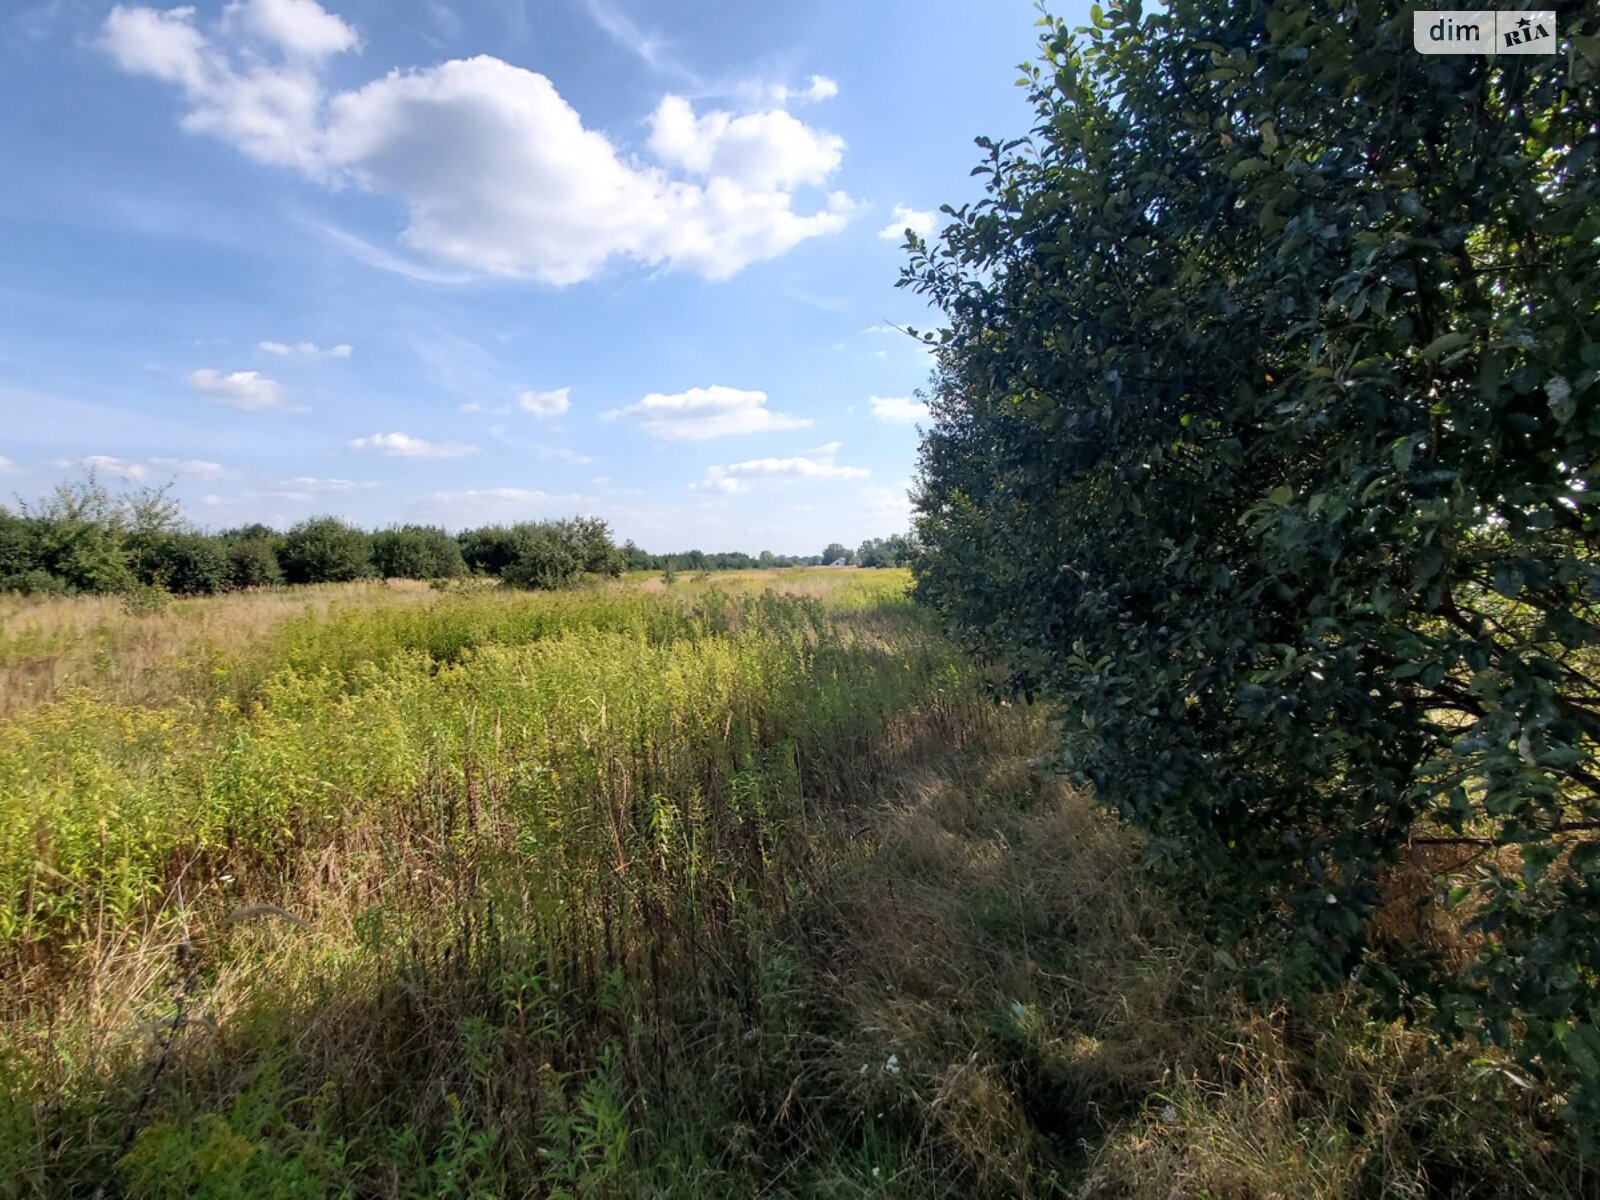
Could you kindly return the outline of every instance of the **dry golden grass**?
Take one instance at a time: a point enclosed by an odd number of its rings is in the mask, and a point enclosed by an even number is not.
[[[120,596],[28,597],[0,592],[0,719],[80,687],[94,688],[130,703],[162,702],[183,690],[182,673],[256,643],[290,617],[325,616],[340,609],[433,603],[441,594],[420,581],[393,580],[249,591],[214,597],[172,599],[163,611],[142,615],[131,614]]]
[[[1048,745],[1044,730],[1020,715],[1001,753],[930,764],[862,835],[857,855],[825,887],[830,918],[816,940],[827,967],[821,980],[839,1030],[827,1044],[829,1112],[846,1095],[864,1131],[887,1124],[906,1152],[895,1182],[901,1195],[1118,1197],[1133,1200],[1353,1200],[1357,1197],[1585,1196],[1595,1187],[1549,1104],[1525,1092],[1495,1060],[1440,1049],[1427,1034],[1370,1021],[1349,993],[1264,1008],[1245,1003],[1239,974],[1186,929],[1172,898],[1156,892],[1139,864],[1139,839],[1086,796],[1058,782],[1041,782],[1027,755]]]

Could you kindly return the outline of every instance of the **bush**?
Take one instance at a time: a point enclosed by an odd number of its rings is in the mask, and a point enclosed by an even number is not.
[[[1359,975],[1391,1010],[1508,1045],[1600,1131],[1600,773],[1600,562],[1591,499],[1600,455],[1600,332],[1594,280],[1600,279],[1599,15],[1571,16],[1572,53],[1521,58],[1417,57],[1408,7],[1367,5],[1345,17],[1299,2],[1205,4],[1177,0],[1142,18],[1137,5],[1109,5],[1084,41],[1047,19],[1042,64],[1027,70],[1038,120],[1029,144],[985,142],[988,197],[958,210],[935,248],[912,238],[906,282],[941,306],[945,318],[921,472],[918,588],[974,647],[1000,656],[1063,703],[1066,765],[1154,835],[1153,849],[1205,899],[1218,932],[1257,938],[1294,984]],[[1383,890],[1418,841],[1454,846],[1458,867],[1418,896],[1423,908],[1462,904],[1473,967],[1451,970],[1416,938],[1378,933]]]
[[[466,574],[467,569],[458,542],[442,529],[435,527],[408,525],[381,531],[372,535],[372,556],[377,573],[384,578],[432,579],[451,578]]]
[[[0,592],[18,592],[24,594],[49,595],[65,595],[70,593],[66,583],[59,578],[39,569],[30,570],[0,577]]]
[[[463,559],[468,569],[477,574],[500,576],[517,556],[517,537],[515,528],[496,525],[461,532],[457,539]]]
[[[502,580],[512,586],[529,589],[553,589],[568,586],[577,580],[584,567],[581,543],[561,523],[549,522],[516,526],[515,557],[502,573]]]
[[[298,584],[344,582],[370,577],[373,573],[369,535],[334,516],[310,518],[294,526],[285,537],[280,557],[283,574],[288,582]]]
[[[278,547],[282,539],[274,535],[270,537],[244,537],[227,544],[231,585],[236,588],[276,587],[284,582],[284,575],[279,561]]]
[[[193,532],[166,532],[150,537],[138,552],[135,570],[140,583],[157,585],[178,595],[209,595],[228,590],[233,584],[233,570],[227,548],[220,539]]]

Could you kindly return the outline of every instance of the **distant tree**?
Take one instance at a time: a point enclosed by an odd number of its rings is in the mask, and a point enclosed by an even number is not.
[[[659,556],[653,555],[641,549],[630,539],[624,543],[621,549],[624,561],[624,568],[629,571],[649,570],[658,569],[661,564]]]
[[[405,525],[375,532],[371,537],[373,565],[378,575],[385,578],[426,579],[454,578],[468,573],[458,541],[440,527]]]
[[[270,537],[249,537],[226,541],[226,550],[229,560],[231,585],[236,588],[248,588],[278,586],[285,581],[278,555],[278,549],[282,541],[281,537],[274,535]]]
[[[835,542],[828,545],[823,552],[822,561],[826,564],[831,564],[840,560],[850,563],[854,558],[854,553],[841,543]]]
[[[343,582],[369,577],[373,573],[370,540],[367,534],[337,517],[323,516],[309,519],[294,526],[285,537],[280,559],[283,572],[288,582],[297,584]]]
[[[582,572],[614,577],[621,575],[626,565],[625,555],[614,545],[608,523],[598,517],[577,517],[557,524],[564,534],[570,538],[580,560]]]
[[[8,536],[14,544],[8,556],[22,562],[24,544],[31,543],[25,554],[30,563],[26,574],[37,582],[37,572],[52,577],[61,591],[111,592],[124,590],[135,583],[134,556],[158,535],[175,527],[178,509],[165,488],[145,488],[114,495],[90,472],[80,479],[62,483],[38,506],[23,504]]]
[[[528,589],[554,589],[568,586],[577,580],[583,571],[585,561],[580,540],[573,536],[572,531],[555,522],[522,524],[516,527],[514,533],[515,556],[501,574],[502,581],[511,586]]]
[[[760,552],[757,561],[757,565],[761,568],[771,568],[777,565],[777,557],[769,550],[764,550]]]
[[[456,536],[460,550],[468,569],[477,574],[501,576],[517,556],[517,536],[515,528],[502,525],[492,525],[464,531]]]
[[[145,538],[134,557],[133,568],[139,583],[163,588],[178,595],[210,595],[229,590],[233,585],[233,571],[227,546],[220,538],[190,531],[163,531]]]

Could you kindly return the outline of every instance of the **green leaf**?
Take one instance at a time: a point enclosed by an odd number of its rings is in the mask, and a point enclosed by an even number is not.
[[[1271,165],[1263,158],[1252,157],[1241,160],[1229,172],[1229,178],[1236,181],[1246,179],[1268,169]]]
[[[1459,331],[1452,331],[1435,338],[1421,349],[1421,356],[1427,361],[1435,361],[1445,354],[1466,345],[1471,339],[1471,334]]]

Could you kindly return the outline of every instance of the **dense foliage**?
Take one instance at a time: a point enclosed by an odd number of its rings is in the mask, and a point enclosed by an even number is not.
[[[372,560],[377,574],[384,578],[437,579],[458,577],[468,573],[459,542],[442,528],[428,526],[406,525],[375,532],[371,539]]]
[[[935,247],[912,238],[905,283],[930,297],[946,316],[921,467],[919,589],[974,647],[1002,658],[1025,681],[1062,700],[1065,761],[1110,803],[1154,832],[1154,848],[1190,879],[1222,932],[1253,935],[1290,981],[1358,976],[1394,1011],[1516,1048],[1529,1071],[1570,1095],[1575,1116],[1600,1128],[1600,771],[1600,583],[1593,490],[1600,459],[1600,15],[1574,4],[1560,7],[1561,54],[1529,57],[1421,56],[1413,49],[1411,9],[1394,4],[1177,0],[1146,16],[1138,3],[1108,5],[1079,36],[1046,18],[1040,62],[1024,71],[1038,120],[1029,138],[984,146],[985,199],[957,210]]]

